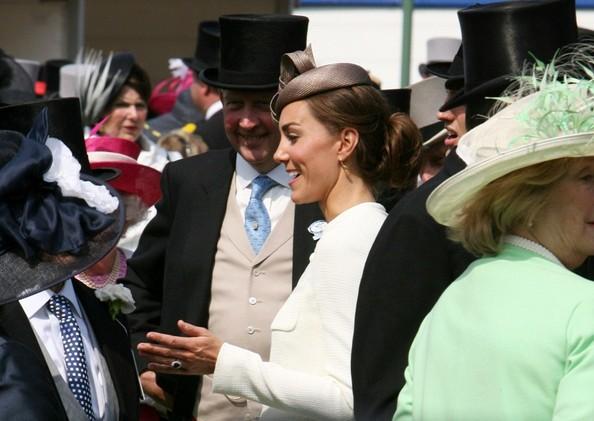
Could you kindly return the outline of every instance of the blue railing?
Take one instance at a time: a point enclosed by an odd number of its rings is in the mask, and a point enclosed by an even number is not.
[[[319,6],[324,6],[377,7],[398,7],[402,5],[402,0],[296,0],[297,5],[302,7]],[[414,6],[417,8],[459,8],[478,3],[494,3],[502,0],[414,0]],[[576,8],[583,9],[594,8],[594,0],[576,0]]]

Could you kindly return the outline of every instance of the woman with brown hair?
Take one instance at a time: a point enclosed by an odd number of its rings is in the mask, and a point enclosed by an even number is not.
[[[399,396],[394,420],[579,420],[594,419],[594,404],[591,393],[594,379],[594,283],[571,272],[594,253],[594,107],[591,71],[586,69],[587,79],[563,77],[549,64],[542,77],[535,74],[520,79],[520,93],[528,89],[536,92],[521,99],[506,97],[501,103],[513,103],[468,133],[459,142],[457,152],[468,164],[467,168],[441,184],[427,200],[427,210],[438,222],[451,228],[453,236],[471,253],[482,256],[448,287],[423,322],[411,347],[405,385]]]
[[[350,368],[351,346],[358,288],[365,260],[377,233],[386,216],[384,208],[374,200],[377,185],[407,186],[415,180],[419,159],[420,136],[409,119],[403,114],[390,115],[386,101],[372,83],[365,69],[353,64],[338,64],[316,67],[310,52],[299,51],[284,56],[281,65],[281,85],[271,105],[274,118],[278,119],[282,137],[274,158],[284,164],[291,178],[292,200],[297,204],[318,202],[327,222],[322,233],[321,224],[309,229],[320,239],[297,286],[272,323],[271,362],[264,362],[259,355],[220,340],[203,328],[179,321],[180,337],[151,332],[146,336],[151,343],[141,343],[137,349],[150,361],[149,369],[169,374],[186,375],[213,374],[213,391],[242,397],[265,404],[261,419],[353,419],[353,403]],[[411,136],[401,136],[398,126],[406,125]]]

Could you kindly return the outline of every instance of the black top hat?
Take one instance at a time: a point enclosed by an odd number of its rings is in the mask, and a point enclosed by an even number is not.
[[[397,89],[381,90],[389,105],[391,113],[401,112],[406,114],[410,114],[410,104],[411,90],[406,88],[401,89]]]
[[[47,109],[48,117],[48,132],[49,136],[60,139],[71,151],[80,164],[84,173],[92,174],[85,147],[80,110],[80,104],[78,98],[65,98],[32,102],[0,108],[0,130],[10,130],[19,132],[24,135],[28,133],[35,118],[45,107]]]
[[[526,60],[537,59],[546,62],[552,58],[558,49],[577,40],[577,29],[574,0],[524,0],[472,6],[458,11],[458,17],[460,22],[464,55],[464,87],[460,94],[447,101],[440,110],[447,110],[460,105],[483,100],[485,98],[499,95],[510,83],[509,76],[520,74]]]
[[[33,116],[26,135],[18,131],[0,130],[0,204],[0,217],[2,224],[0,231],[0,304],[28,296],[57,284],[83,271],[101,259],[116,245],[123,228],[124,210],[117,199],[117,193],[102,181],[84,174],[79,175],[75,166],[67,165],[71,159],[59,152],[63,147],[60,142],[49,139],[47,109],[43,109],[38,115],[33,115],[30,104],[8,107],[11,114],[24,114],[10,119],[21,123],[26,116]],[[76,194],[63,189],[62,185],[75,185],[73,176],[100,187],[93,189],[88,185]],[[49,169],[57,166],[57,170],[51,172],[58,177],[49,183],[44,178]],[[53,122],[53,125],[74,125],[69,119]],[[10,117],[5,108],[3,117]],[[69,182],[60,181],[65,176]],[[93,190],[93,196],[88,195]]]
[[[13,58],[6,54],[0,48],[0,106],[20,103],[35,100],[35,96],[33,82],[31,78],[27,73]]]
[[[40,80],[45,81],[46,85],[46,96],[58,92],[60,87],[60,71],[61,67],[68,64],[72,64],[72,61],[67,59],[52,59],[46,61],[43,66],[40,73]]]
[[[282,55],[286,53],[306,49],[308,18],[302,16],[288,15],[226,15],[219,18],[221,35],[220,63],[218,68],[206,68],[200,74],[200,79],[211,86],[227,89],[248,90],[273,89],[277,87],[280,70],[280,63]]]
[[[199,23],[197,33],[197,42],[193,57],[183,59],[184,63],[193,70],[198,73],[206,68],[218,66],[219,62],[220,29],[218,21],[203,21]]]

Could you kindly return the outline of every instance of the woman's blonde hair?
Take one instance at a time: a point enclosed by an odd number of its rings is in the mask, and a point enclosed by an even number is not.
[[[549,199],[550,192],[557,183],[568,174],[570,161],[576,158],[562,158],[537,164],[517,170],[493,181],[479,191],[467,202],[458,218],[450,230],[450,238],[461,243],[468,251],[478,256],[493,255],[499,252],[503,236],[511,234],[519,228],[530,228]]]

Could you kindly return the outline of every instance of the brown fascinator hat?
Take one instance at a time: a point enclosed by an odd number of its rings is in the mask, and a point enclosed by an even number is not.
[[[364,85],[374,86],[367,71],[358,65],[349,63],[337,63],[316,67],[311,46],[308,46],[305,50],[284,54],[281,59],[281,64],[278,91],[271,100],[271,110],[273,119],[277,122],[283,108],[290,103],[323,93],[338,89]]]

